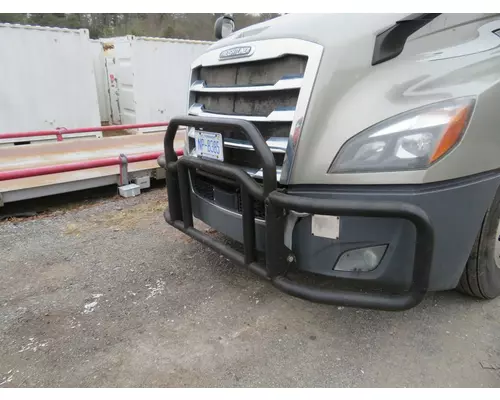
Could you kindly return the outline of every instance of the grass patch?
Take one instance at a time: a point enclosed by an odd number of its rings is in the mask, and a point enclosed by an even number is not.
[[[66,234],[78,236],[85,231],[100,229],[126,230],[138,226],[141,222],[149,220],[162,214],[167,205],[167,200],[163,198],[139,203],[137,205],[121,209],[114,210],[110,212],[98,214],[87,219],[78,224],[72,223],[68,225],[65,231]]]

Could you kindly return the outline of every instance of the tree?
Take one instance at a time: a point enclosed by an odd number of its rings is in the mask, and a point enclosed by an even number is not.
[[[0,23],[9,23],[13,24],[18,23],[24,24],[27,18],[27,14],[17,13],[0,13]]]
[[[202,40],[214,40],[214,24],[217,17],[222,14],[206,13],[159,13],[155,14],[141,13],[99,13],[89,14],[55,13],[33,13],[31,14],[0,14],[0,22],[16,23],[77,29],[82,28],[88,29],[91,38],[99,38],[128,35],[176,38]],[[281,14],[272,13],[263,13],[259,14],[233,14],[237,30],[250,25],[274,18]]]

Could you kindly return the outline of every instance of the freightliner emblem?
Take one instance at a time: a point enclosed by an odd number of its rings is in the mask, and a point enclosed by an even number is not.
[[[225,50],[220,53],[219,58],[221,60],[235,58],[246,57],[250,56],[253,52],[253,50],[254,50],[252,46],[241,46],[239,47],[235,47]]]

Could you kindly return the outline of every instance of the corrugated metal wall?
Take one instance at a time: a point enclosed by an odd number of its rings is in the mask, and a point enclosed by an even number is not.
[[[100,125],[98,98],[94,75],[88,30],[76,30],[0,24],[0,132],[14,132],[18,131],[52,129],[59,127],[73,128]]]

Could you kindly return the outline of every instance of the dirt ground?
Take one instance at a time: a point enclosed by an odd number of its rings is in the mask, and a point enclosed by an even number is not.
[[[43,217],[5,220],[0,226],[0,387],[284,387],[378,387],[383,386],[500,387],[500,299],[488,302],[475,301],[454,292],[432,294],[417,308],[399,314],[319,305],[281,294],[265,281],[234,265],[168,226],[161,215],[166,205],[164,189],[157,189],[130,199],[110,198],[77,207],[66,207]]]

